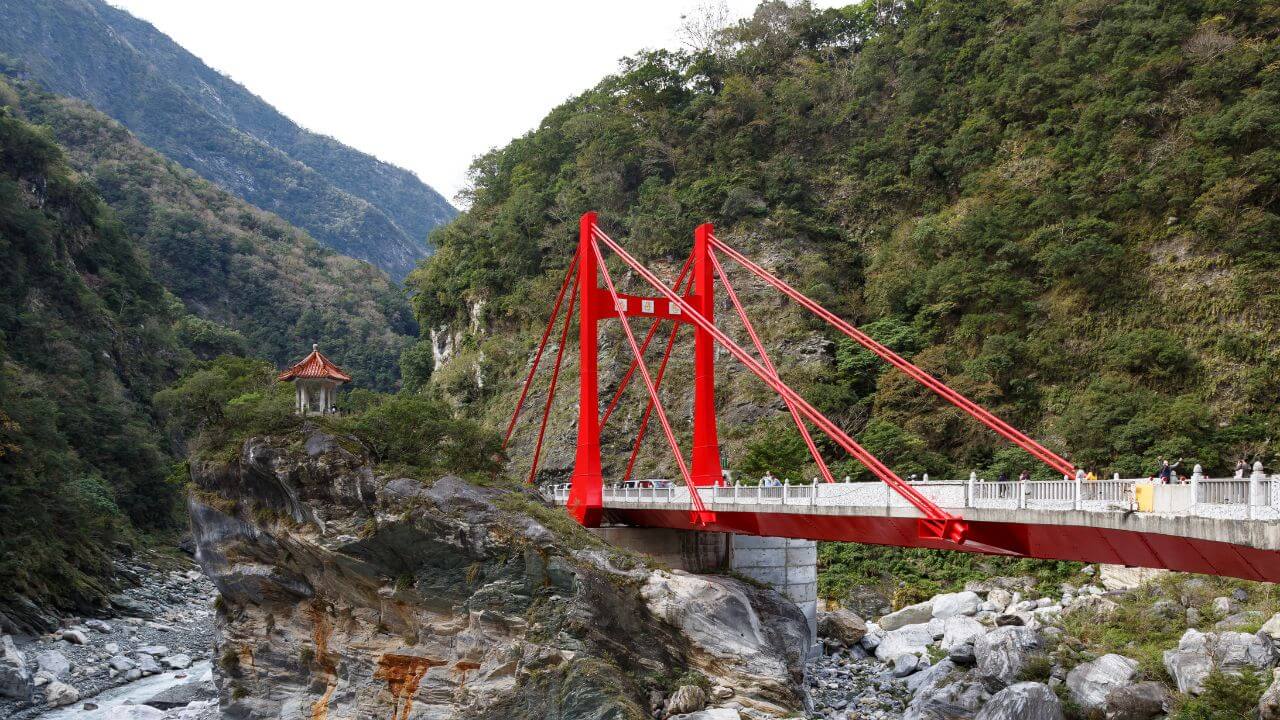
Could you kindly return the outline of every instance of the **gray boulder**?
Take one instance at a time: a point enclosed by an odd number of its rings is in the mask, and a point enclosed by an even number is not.
[[[705,691],[697,685],[685,685],[679,687],[666,702],[665,710],[668,715],[676,715],[696,712],[701,710],[705,707],[707,700]]]
[[[0,695],[25,701],[30,700],[33,690],[33,686],[31,674],[27,669],[25,655],[17,649],[10,635],[4,635],[0,640]]]
[[[61,639],[76,645],[83,645],[88,643],[88,637],[86,631],[78,628],[69,628],[61,631],[60,634]]]
[[[1013,683],[1025,667],[1033,652],[1041,646],[1036,632],[1028,628],[1016,626],[1005,626],[997,628],[975,639],[974,648],[977,673],[989,691],[996,692]]]
[[[76,702],[80,699],[80,693],[76,688],[60,681],[54,681],[44,688],[46,704],[51,707],[58,707],[70,704]]]
[[[982,600],[977,593],[970,591],[956,593],[941,594],[933,598],[932,617],[940,619],[946,619],[958,616],[972,616],[977,612]]]
[[[71,668],[71,663],[63,653],[57,650],[46,650],[36,655],[37,671],[45,674],[51,678],[58,679],[67,675]]]
[[[189,668],[192,664],[192,660],[187,654],[180,653],[162,658],[161,662],[169,668],[179,670]]]
[[[944,660],[935,666],[908,678],[907,683],[910,688],[913,681],[923,676],[926,681],[917,685],[913,691],[913,697],[902,717],[902,720],[970,720],[990,696],[974,673],[970,672],[955,676],[955,666]],[[933,669],[948,666],[945,672]]]
[[[1280,613],[1276,613],[1264,623],[1259,631],[1260,636],[1264,636],[1275,644],[1280,644]]]
[[[908,625],[927,623],[933,616],[933,601],[929,600],[918,604],[908,606],[882,617],[878,623],[880,627],[887,631],[895,630]]]
[[[1259,720],[1280,720],[1280,670],[1274,670],[1271,684],[1261,697],[1258,706]]]
[[[992,696],[976,716],[974,720],[1063,720],[1062,705],[1053,691],[1046,685],[1034,682],[1022,682],[1010,686]]]
[[[860,642],[867,633],[867,625],[864,619],[851,611],[844,609],[839,609],[819,614],[817,628],[819,636],[828,639],[833,640],[847,647]]]
[[[1005,610],[1013,601],[1013,595],[1007,590],[1000,588],[995,588],[990,591],[987,596],[987,601],[994,605],[997,612]]]
[[[682,716],[681,720],[741,720],[741,715],[738,710],[730,708],[712,708],[689,714]]]
[[[126,672],[136,667],[135,662],[122,655],[117,655],[110,658],[107,662],[108,666],[113,670],[117,672]]]
[[[892,673],[894,677],[903,678],[915,673],[919,665],[920,660],[918,656],[910,653],[904,653],[894,658],[893,662]]]
[[[1113,690],[1131,685],[1137,672],[1138,664],[1136,660],[1115,654],[1107,654],[1093,661],[1080,664],[1068,673],[1066,681],[1071,699],[1085,711],[1103,710],[1108,696]]]
[[[1251,667],[1259,671],[1269,671],[1276,663],[1276,651],[1268,638],[1261,634],[1255,635],[1239,632],[1204,633],[1190,628],[1182,636],[1177,649],[1165,651],[1163,656],[1165,668],[1176,682],[1179,692],[1197,694],[1203,691],[1203,681],[1215,667],[1227,674],[1238,674],[1244,667]]]
[[[1108,695],[1105,704],[1105,720],[1153,720],[1165,716],[1172,704],[1172,695],[1162,683],[1151,681],[1145,681],[1113,689]]]
[[[920,655],[926,652],[928,647],[934,640],[934,635],[927,623],[904,626],[886,633],[877,646],[875,652],[876,657],[882,661],[889,662],[901,655],[908,654]]]
[[[973,618],[962,616],[956,616],[945,620],[943,628],[943,634],[940,644],[941,649],[949,652],[952,648],[962,644],[972,645],[976,638],[987,633],[987,628]]]

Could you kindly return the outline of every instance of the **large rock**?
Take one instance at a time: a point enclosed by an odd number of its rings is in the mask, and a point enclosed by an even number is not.
[[[1203,691],[1203,681],[1215,667],[1227,674],[1237,674],[1246,666],[1261,671],[1269,670],[1276,665],[1276,651],[1269,639],[1263,636],[1237,632],[1203,633],[1190,628],[1181,638],[1177,649],[1165,651],[1163,656],[1165,668],[1176,682],[1179,692],[1197,694]]]
[[[1078,665],[1067,674],[1066,682],[1071,699],[1079,706],[1087,711],[1099,710],[1103,708],[1110,693],[1114,690],[1131,684],[1137,672],[1138,664],[1136,660],[1115,654],[1107,654],[1095,660]]]
[[[163,710],[186,706],[194,702],[216,699],[217,693],[209,663],[205,662],[194,666],[186,678],[142,700],[142,704]]]
[[[1105,597],[1090,594],[1076,597],[1064,606],[1063,611],[1064,616],[1083,612],[1106,618],[1113,614],[1119,607],[1117,603]]]
[[[1036,650],[1040,648],[1040,641],[1035,631],[1027,627],[1015,626],[1004,626],[996,628],[975,640],[974,649],[977,673],[988,690],[996,692],[1015,682]]]
[[[1145,681],[1113,689],[1108,695],[1105,702],[1105,720],[1153,720],[1164,716],[1169,710],[1172,704],[1172,696],[1168,689],[1161,683],[1153,681]]]
[[[741,715],[738,710],[730,708],[711,708],[683,716],[680,720],[741,720]]]
[[[679,687],[666,702],[665,711],[668,715],[676,715],[696,712],[703,709],[708,701],[705,691],[698,685],[685,685]]]
[[[353,438],[324,439],[306,422],[294,434],[246,439],[235,452],[192,459],[189,507],[197,559],[222,596],[217,617],[216,679],[224,717],[552,717],[568,713],[583,717],[633,717],[650,714],[658,677],[695,672],[735,691],[733,702],[761,715],[786,716],[803,709],[804,658],[812,644],[806,619],[796,605],[772,590],[728,577],[653,570],[641,559],[562,522],[532,491],[472,485],[451,476],[409,484],[382,473]]]
[[[887,631],[895,630],[908,625],[927,623],[933,616],[933,601],[929,600],[924,602],[908,606],[882,617],[878,623],[880,627]]]
[[[904,626],[885,633],[875,650],[876,657],[885,662],[891,662],[900,655],[907,654],[921,655],[927,652],[928,646],[934,642],[934,634],[927,623]]]
[[[33,690],[33,684],[31,675],[26,666],[26,659],[24,654],[16,648],[11,636],[5,634],[0,640],[0,695],[24,701],[30,700]]]
[[[1101,565],[1099,580],[1107,590],[1131,590],[1168,574],[1167,570],[1136,567],[1128,567],[1121,565]]]
[[[958,616],[949,618],[944,622],[943,635],[940,644],[941,649],[948,652],[959,645],[966,644],[972,645],[976,639],[987,632],[986,626],[970,617]]]
[[[945,659],[937,665],[908,678],[907,683],[914,696],[903,714],[903,720],[970,720],[990,696],[974,672],[957,673],[958,668]]]
[[[58,679],[65,677],[71,669],[71,663],[63,653],[53,648],[39,653],[36,657],[37,668],[38,672],[46,674],[51,678]]]
[[[1260,699],[1258,707],[1259,720],[1280,720],[1280,670],[1274,670],[1271,683]]]
[[[45,687],[44,691],[46,704],[51,707],[58,707],[68,705],[78,701],[80,698],[80,693],[76,688],[68,684],[58,681],[54,681]]]
[[[847,647],[859,643],[867,632],[867,624],[863,619],[851,611],[844,609],[837,609],[819,614],[817,628],[819,636],[835,641]]]
[[[1275,644],[1280,644],[1280,613],[1276,613],[1264,623],[1259,631],[1260,636],[1264,636]]]
[[[932,618],[944,619],[960,616],[971,616],[977,613],[982,601],[977,593],[970,591],[965,591],[957,593],[941,594],[933,598],[932,611]]]
[[[992,696],[973,720],[1062,720],[1063,716],[1061,704],[1054,692],[1046,685],[1034,682],[1022,682],[1010,686]]]

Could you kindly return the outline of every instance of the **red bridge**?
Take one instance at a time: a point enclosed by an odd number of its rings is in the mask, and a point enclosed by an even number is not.
[[[579,324],[579,418],[575,465],[570,485],[550,491],[580,523],[591,528],[606,523],[819,540],[834,540],[1160,568],[1280,582],[1280,477],[1265,478],[1259,466],[1249,479],[1214,481],[1195,475],[1187,486],[1153,486],[1122,480],[1082,483],[1074,465],[887,348],[717,238],[710,223],[695,229],[693,250],[673,284],[669,286],[601,229],[593,212],[581,217],[578,250],[567,271],[505,436],[509,442],[562,307],[563,321],[529,476],[534,482],[575,307]],[[903,480],[781,379],[720,261],[724,256],[1063,476],[1063,482],[999,483],[978,482],[916,483]],[[714,367],[717,344],[782,398],[824,481],[780,487],[743,487],[724,484],[716,423]],[[650,419],[655,415],[684,483],[650,483],[651,487],[604,485],[599,434],[637,373],[649,397],[621,483],[630,479]],[[682,324],[693,326],[695,366],[692,453],[687,463],[658,392]],[[618,320],[633,359],[604,414],[599,413],[598,324]],[[837,483],[812,438],[810,424],[867,467],[880,483]],[[729,337],[714,321],[716,276],[750,341],[754,355]],[[641,296],[619,292],[605,262],[607,249],[657,294]],[[664,320],[672,323],[656,373],[651,373],[644,355]],[[639,341],[630,322],[635,316],[653,320]]]

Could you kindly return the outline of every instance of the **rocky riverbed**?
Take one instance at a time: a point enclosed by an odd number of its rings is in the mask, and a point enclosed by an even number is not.
[[[217,704],[211,664],[213,641],[213,587],[195,565],[167,558],[161,564],[138,561],[122,565],[121,573],[134,579],[136,586],[110,598],[115,611],[100,618],[65,618],[61,628],[51,633],[35,637],[4,636],[0,641],[0,718],[48,720],[208,720],[217,717]]]

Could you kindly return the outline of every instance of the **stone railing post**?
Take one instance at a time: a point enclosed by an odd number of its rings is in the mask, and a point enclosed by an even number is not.
[[[733,485],[733,500],[736,505],[738,500],[739,494],[740,483],[735,481]]]
[[[971,473],[967,485],[965,507],[976,507],[975,501],[976,497],[976,473]]]
[[[1028,481],[1024,479],[1019,479],[1019,490],[1018,505],[1019,509],[1025,509],[1027,505]]]
[[[812,479],[812,485],[810,493],[810,503],[811,507],[816,505],[816,500],[817,490],[819,483],[817,476]]]
[[[1081,479],[1078,475],[1074,480],[1073,489],[1073,510],[1081,510],[1082,484]]]
[[[927,472],[924,472],[922,476],[922,481],[927,483],[928,481],[929,483],[929,476]]]
[[[781,504],[785,506],[788,496],[788,491],[790,482],[789,478],[785,478],[783,482],[782,489],[782,499]]]
[[[1196,464],[1193,469],[1190,481],[1191,487],[1190,513],[1194,514],[1196,508],[1200,501],[1200,483],[1204,478],[1203,470],[1201,464]]]
[[[1258,500],[1260,485],[1265,478],[1263,465],[1260,460],[1254,462],[1251,474],[1249,480],[1249,508],[1248,515],[1249,519],[1254,519],[1255,515],[1255,506],[1259,504]]]

